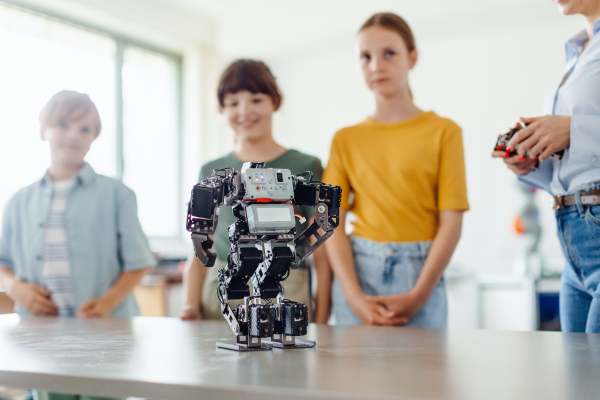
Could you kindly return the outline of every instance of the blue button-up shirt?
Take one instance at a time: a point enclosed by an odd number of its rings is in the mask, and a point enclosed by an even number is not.
[[[98,174],[86,163],[76,175],[75,182],[68,195],[65,216],[70,265],[74,286],[74,301],[77,309],[87,300],[98,297],[107,292],[123,272],[156,265],[156,261],[150,250],[137,216],[137,206],[134,192],[119,181]],[[3,218],[0,242],[0,265],[12,269],[20,280],[44,287],[42,254],[45,225],[51,200],[51,183],[47,175],[40,180],[22,189],[13,196],[6,206]],[[129,295],[125,301],[113,312],[112,317],[129,317],[140,314],[133,295]],[[23,316],[30,314],[17,303],[14,310]]]
[[[544,115],[571,116],[570,145],[561,160],[555,155],[539,165],[539,169],[518,177],[523,181],[557,195],[565,195],[588,189],[600,181],[600,19],[593,26],[593,38],[583,52],[583,47],[590,38],[585,30],[576,35],[565,44],[567,63],[565,74],[568,77],[563,85],[558,84],[547,96],[544,107]]]

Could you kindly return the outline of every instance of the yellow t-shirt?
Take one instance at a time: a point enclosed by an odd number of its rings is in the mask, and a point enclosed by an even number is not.
[[[438,211],[443,210],[468,210],[462,132],[461,128],[452,121],[429,111],[407,120],[396,123],[380,123],[369,118],[358,124],[338,131],[333,139],[329,161],[322,181],[342,187],[342,208],[353,212],[357,218],[354,224],[354,235],[380,242],[402,242],[432,240],[438,230]],[[351,193],[354,198],[350,204]]]

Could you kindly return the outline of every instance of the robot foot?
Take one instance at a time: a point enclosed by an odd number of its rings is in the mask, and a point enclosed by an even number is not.
[[[235,321],[232,328],[236,334],[236,344],[220,342],[215,343],[220,348],[242,352],[271,350],[274,346],[263,339],[272,338],[274,328],[275,310],[268,304],[263,304],[259,296],[245,297],[244,304],[237,305],[236,310],[230,313]],[[227,319],[229,305],[221,307],[226,311],[225,315]]]
[[[241,352],[263,351],[267,351],[272,350],[273,346],[274,345],[267,341],[261,341],[260,338],[254,338],[239,336],[236,344],[221,342],[216,342],[216,346],[219,348]],[[258,339],[257,342],[251,339]],[[250,340],[254,343],[249,343],[248,340]]]
[[[296,337],[306,335],[308,326],[308,309],[306,305],[301,303],[295,302],[288,300],[283,301],[273,305],[276,317],[274,333],[269,341],[264,341],[278,348],[287,349],[311,348],[316,346],[316,342],[307,340],[299,339]]]
[[[290,336],[282,334],[276,334],[272,336],[272,340],[267,340],[263,341],[263,342],[271,345],[276,348],[283,349],[291,349],[312,348],[316,346],[316,342],[302,339],[298,339],[294,336]]]

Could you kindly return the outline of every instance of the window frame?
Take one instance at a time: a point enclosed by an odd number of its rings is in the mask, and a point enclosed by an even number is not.
[[[43,18],[110,38],[115,43],[114,66],[114,76],[115,130],[116,146],[114,150],[116,154],[116,168],[117,174],[115,178],[122,181],[124,172],[123,121],[123,77],[124,55],[127,48],[136,48],[158,54],[170,60],[176,64],[177,115],[176,120],[177,124],[176,155],[178,160],[176,168],[177,173],[176,188],[177,186],[176,204],[183,204],[183,106],[183,57],[180,53],[121,34],[108,29],[37,6],[16,4],[5,0],[0,0],[0,5]],[[151,243],[155,243],[160,247],[161,242],[171,243],[183,241],[183,233],[185,229],[185,221],[180,218],[176,223],[178,233],[174,236],[147,236]]]

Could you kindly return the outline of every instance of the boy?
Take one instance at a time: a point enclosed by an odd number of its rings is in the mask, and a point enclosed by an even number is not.
[[[7,205],[4,213],[0,243],[0,285],[15,302],[15,311],[21,315],[53,315],[84,318],[101,317],[131,317],[140,314],[131,292],[155,261],[138,220],[135,194],[123,184],[113,179],[96,174],[84,158],[101,130],[101,122],[97,109],[88,95],[70,91],[61,91],[53,96],[40,113],[41,138],[49,143],[51,155],[51,165],[42,179],[18,191]],[[58,394],[34,390],[35,399],[72,400],[93,397]]]
[[[101,131],[101,122],[95,105],[87,95],[71,91],[61,91],[52,97],[40,113],[41,138],[49,143],[51,155],[51,165],[42,179],[18,191],[7,205],[4,213],[0,243],[0,285],[15,302],[15,311],[21,315],[48,315],[88,317],[130,317],[140,314],[131,291],[155,261],[138,220],[135,194],[121,182],[96,174],[84,158]]]

